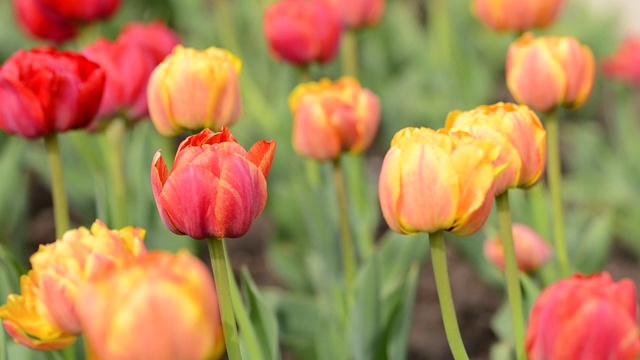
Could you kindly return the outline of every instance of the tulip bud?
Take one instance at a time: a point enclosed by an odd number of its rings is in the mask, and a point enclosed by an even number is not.
[[[152,189],[157,207],[163,221],[170,231],[180,235],[188,235],[194,239],[239,237],[245,234],[253,221],[262,211],[266,205],[267,193],[266,178],[269,172],[276,145],[274,141],[259,141],[247,151],[239,145],[227,128],[223,127],[221,132],[215,133],[208,129],[186,138],[179,147],[170,173],[158,149],[153,159],[151,171]]]
[[[395,134],[383,162],[379,182],[379,193],[381,209],[386,222],[392,230],[406,234],[420,232],[430,233],[441,230],[446,230],[461,236],[470,235],[479,229],[484,223],[490,212],[494,197],[493,182],[499,171],[491,164],[499,155],[499,147],[486,140],[472,138],[470,135],[459,132],[448,134],[444,130],[436,131],[426,128],[406,128]]]
[[[174,31],[161,21],[155,21],[150,23],[142,23],[134,22],[126,24],[122,29],[117,40],[126,43],[133,43],[148,48],[154,54],[156,65],[164,60],[164,58],[172,52],[173,48],[181,42],[179,36]]]
[[[224,340],[213,278],[203,263],[186,252],[181,252],[176,255],[160,251],[150,252],[122,268],[107,272],[83,288],[80,294],[79,312],[91,357],[96,360],[133,360],[142,359],[167,360],[180,359],[185,360],[218,359],[224,353]]]
[[[533,360],[556,359],[602,359],[635,360],[640,356],[640,334],[637,324],[637,309],[635,285],[630,279],[623,279],[615,284],[607,272],[588,276],[578,275],[562,280],[545,288],[533,305],[526,333],[526,348],[529,359]]]
[[[534,230],[523,224],[515,223],[512,226],[513,237],[515,249],[516,260],[518,267],[521,271],[528,272],[534,271],[543,266],[549,261],[552,255],[552,250],[550,245],[538,234]],[[487,259],[500,269],[504,269],[504,254],[501,239],[498,235],[497,237],[485,240],[484,247],[484,253]]]
[[[297,86],[289,97],[289,105],[294,116],[293,135],[293,146],[297,153],[303,156],[312,158],[319,161],[335,159],[344,151],[355,153],[365,150],[375,138],[380,119],[380,109],[378,97],[370,91],[362,88],[356,79],[349,77],[344,77],[332,83],[329,79],[323,79],[319,82],[305,83]]]
[[[535,38],[531,33],[527,33],[511,44],[507,55],[506,68],[507,85],[512,95],[519,103],[523,103],[536,110],[546,112],[560,105],[576,108],[582,106],[589,96],[593,84],[595,72],[594,57],[590,49],[571,37],[543,37]]]
[[[54,13],[42,5],[39,0],[16,0],[14,3],[18,23],[27,33],[35,38],[52,41],[56,43],[61,43],[75,37],[77,33],[77,29],[75,24],[67,21],[60,16]]]
[[[328,3],[332,5],[337,13],[341,16],[343,25],[348,28],[356,29],[377,24],[380,20],[383,14],[385,6],[385,0],[324,0]]]
[[[534,28],[546,27],[554,21],[558,14],[565,0],[473,0],[473,9],[475,13],[484,25],[496,31],[513,31],[520,32]]]
[[[445,127],[450,131],[464,131],[470,133],[474,137],[486,139],[494,142],[501,147],[500,155],[494,162],[494,166],[505,168],[495,181],[496,196],[510,188],[527,188],[536,184],[541,178],[545,167],[546,157],[546,132],[537,115],[526,106],[507,103],[498,103],[490,106],[483,105],[469,111],[454,111],[448,115]]]
[[[341,22],[340,17],[335,11],[333,7],[327,4],[322,0],[282,0],[269,6],[264,15],[264,31],[270,50],[274,57],[298,65],[305,65],[315,61],[323,63],[328,62],[333,59],[339,44],[341,32]]]
[[[204,128],[212,128],[216,129],[234,124],[239,117],[242,109],[238,78],[241,68],[241,61],[232,54],[227,51],[213,47],[201,51],[191,48],[186,48],[180,45],[155,68],[150,77],[147,91],[150,116],[156,129],[163,135],[171,136],[188,129],[197,130]]]
[[[0,96],[4,104],[0,108],[0,128],[10,134],[15,134],[28,138],[35,138],[49,135],[53,133],[86,127],[94,118],[100,104],[105,82],[105,71],[97,64],[76,53],[61,51],[50,48],[38,48],[28,51],[20,50],[11,56],[0,69]]]
[[[640,87],[640,65],[640,36],[626,38],[620,46],[616,53],[602,61],[602,69],[605,76],[613,78],[619,79],[633,86]]]

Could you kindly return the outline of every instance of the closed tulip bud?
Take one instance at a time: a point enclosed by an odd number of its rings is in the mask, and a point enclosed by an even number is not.
[[[589,48],[579,43],[576,39],[569,37],[543,37],[535,38],[531,33],[527,33],[511,44],[507,55],[506,68],[507,85],[513,97],[519,102],[539,111],[548,111],[560,105],[575,108],[582,106],[588,98],[593,84],[595,72],[595,62],[593,54]]]
[[[528,272],[534,271],[545,265],[550,259],[552,255],[551,245],[532,229],[524,224],[514,223],[512,226],[513,238],[515,249],[516,260],[518,267],[521,271]],[[484,247],[484,254],[487,259],[500,269],[504,269],[504,253],[500,236],[485,240]]]
[[[563,359],[601,359],[634,360],[640,356],[640,334],[637,323],[637,308],[635,284],[627,278],[614,283],[608,273],[600,273],[589,276],[577,275],[546,287],[536,300],[532,309],[526,333],[526,349],[530,360]]]
[[[475,13],[484,25],[496,31],[513,31],[520,32],[534,28],[539,28],[548,26],[555,20],[565,0],[473,0],[473,9]]]
[[[378,97],[370,91],[362,88],[356,79],[349,77],[344,77],[334,82],[324,78],[319,82],[304,83],[296,87],[289,98],[289,105],[294,117],[293,134],[293,146],[297,153],[303,156],[312,158],[319,161],[335,159],[344,151],[355,153],[365,150],[374,140],[380,120],[380,107]]]
[[[210,128],[219,129],[224,126],[229,126],[236,122],[240,115],[242,107],[238,79],[241,68],[241,61],[232,54],[227,51],[213,47],[200,51],[192,48],[188,48],[178,45],[173,50],[153,71],[150,78],[147,91],[149,112],[154,125],[160,134],[167,136],[171,136],[188,129],[197,130],[204,128]]]
[[[494,143],[480,139],[476,139],[465,133],[448,133],[425,128],[406,128],[395,134],[383,162],[379,182],[379,194],[382,213],[391,230],[406,234],[420,232],[432,233],[441,230],[446,230],[458,235],[464,236],[472,234],[482,226],[490,212],[494,197],[493,182],[499,171],[491,163],[497,158],[500,149]]]
[[[79,296],[80,300],[79,312],[91,357],[96,360],[136,360],[140,359],[169,360],[177,359],[186,360],[219,359],[224,351],[224,340],[213,279],[206,267],[201,261],[186,252],[181,252],[176,255],[155,250],[120,269],[108,272],[83,288]]]
[[[541,178],[545,167],[546,157],[546,132],[537,115],[526,106],[507,103],[498,103],[490,106],[484,105],[469,111],[454,111],[448,115],[445,127],[450,131],[465,131],[475,137],[490,140],[501,146],[500,156],[493,162],[496,167],[505,167],[497,178],[495,184],[496,196],[510,188],[528,188],[537,183]]]
[[[226,127],[216,133],[206,128],[200,133],[189,137],[180,144],[170,173],[158,149],[153,159],[151,171],[152,189],[157,207],[163,221],[170,231],[182,235],[188,235],[194,239],[239,237],[245,234],[253,221],[262,211],[266,205],[267,193],[266,178],[269,172],[276,145],[274,141],[259,141],[247,151],[240,145]]]
[[[304,65],[314,62],[324,63],[332,60],[336,53],[340,41],[341,29],[341,19],[333,7],[321,0],[282,0],[269,6],[266,10],[264,16],[264,33],[271,52],[276,58],[298,65]]]
[[[34,348],[63,347],[73,342],[74,336],[82,333],[77,311],[79,289],[108,269],[122,266],[146,251],[142,241],[145,232],[143,229],[128,227],[117,231],[108,229],[101,221],[95,221],[90,230],[83,227],[65,232],[62,238],[51,244],[41,245],[39,250],[29,258],[33,269],[27,275],[22,277],[21,284],[22,296],[10,295],[7,304],[0,308],[0,318],[4,319],[5,327],[18,342]]]
[[[41,4],[40,0],[14,0],[15,11],[19,25],[30,35],[36,38],[51,41],[57,43],[61,43],[73,38],[77,35],[77,31],[76,24],[65,20],[64,18],[48,9]]]
[[[630,36],[625,39],[617,50],[615,54],[603,60],[602,65],[602,69],[605,76],[621,80],[630,85],[640,87],[640,63],[640,36]]]
[[[105,71],[97,64],[76,53],[61,51],[50,48],[38,48],[28,51],[20,50],[9,58],[0,69],[0,98],[3,104],[0,108],[0,128],[8,133],[30,138],[42,137],[57,132],[86,127],[94,118],[100,104],[105,82]]]
[[[383,14],[385,6],[385,0],[324,0],[332,5],[337,13],[341,16],[343,25],[348,28],[354,29],[358,29],[363,27],[376,25],[380,20]]]

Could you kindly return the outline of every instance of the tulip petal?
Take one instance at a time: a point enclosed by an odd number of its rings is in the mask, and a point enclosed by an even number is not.
[[[248,161],[257,166],[265,178],[268,176],[271,166],[275,152],[276,144],[273,140],[269,141],[261,140],[253,145],[247,152],[246,156]]]
[[[35,138],[49,134],[51,130],[46,121],[44,112],[35,94],[18,82],[0,76],[0,96],[3,100],[0,110],[0,128],[10,134],[17,134],[29,138]]]
[[[252,179],[249,162],[244,158],[237,156],[233,156],[225,159],[221,172],[217,190],[218,192],[215,207],[215,218],[219,223],[223,235],[221,237],[235,238],[244,235],[248,230],[254,218],[261,210],[255,209],[266,202],[266,197],[262,198],[258,198],[254,192],[254,185]],[[265,188],[266,190],[266,181],[262,178]]]
[[[171,232],[178,234],[183,234],[172,222],[168,214],[163,206],[162,195],[163,189],[168,177],[168,169],[162,157],[159,149],[154,156],[152,161],[151,176],[151,180],[152,190],[157,208],[163,222]]]
[[[378,189],[379,195],[379,199],[383,217],[390,228],[397,232],[404,232],[398,221],[398,214],[397,203],[400,197],[401,189],[401,150],[396,147],[391,147],[384,158],[380,172]]]
[[[319,161],[327,160],[336,158],[341,152],[340,134],[332,127],[328,116],[320,106],[312,103],[303,103],[298,108],[295,113],[293,129],[293,145],[296,151],[303,156],[307,156]]]

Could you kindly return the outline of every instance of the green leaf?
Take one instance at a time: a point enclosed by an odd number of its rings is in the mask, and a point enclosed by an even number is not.
[[[244,268],[242,273],[249,315],[253,329],[259,342],[260,349],[263,356],[262,358],[266,360],[276,360],[280,358],[279,352],[278,335],[278,324],[274,312],[266,302],[252,278],[248,270]]]
[[[397,306],[392,313],[386,326],[387,332],[386,337],[387,359],[392,360],[405,360],[409,342],[409,337],[412,323],[414,306],[415,302],[419,270],[420,267],[418,263],[414,263],[410,269],[405,283],[400,292],[402,296]]]
[[[365,360],[376,359],[376,354],[380,353],[380,349],[384,344],[381,338],[384,328],[383,326],[382,311],[380,262],[378,253],[373,253],[369,260],[361,269],[357,275],[353,291],[354,297],[354,302],[351,308],[351,316],[349,328],[349,340],[350,348],[353,353],[354,359],[359,360]]]

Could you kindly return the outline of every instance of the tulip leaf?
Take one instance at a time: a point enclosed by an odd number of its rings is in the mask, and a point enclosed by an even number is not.
[[[490,349],[489,360],[512,360],[514,357],[514,351],[513,347],[510,343],[502,341],[502,342],[493,343]]]
[[[392,360],[402,360],[406,359],[407,350],[409,342],[409,338],[413,316],[414,305],[416,296],[419,268],[418,263],[414,263],[411,267],[407,275],[407,279],[404,285],[399,292],[401,297],[397,306],[392,313],[386,327],[386,333],[387,359]]]
[[[278,333],[278,324],[273,311],[267,303],[253,280],[248,270],[245,267],[242,271],[243,281],[248,310],[253,329],[256,334],[263,357],[262,358],[266,360],[276,360],[280,358],[279,352]]]
[[[373,253],[368,263],[363,266],[357,275],[353,291],[354,303],[351,309],[351,316],[349,330],[349,334],[350,346],[355,360],[376,359],[376,354],[382,353],[379,348],[385,344],[382,340],[383,324],[383,318],[381,292],[381,270],[379,255],[378,253]]]
[[[569,254],[571,262],[579,271],[586,273],[591,273],[601,271],[604,267],[610,255],[613,238],[613,213],[610,211],[604,211],[595,215],[590,212],[577,210],[573,212],[567,220],[567,235]]]

